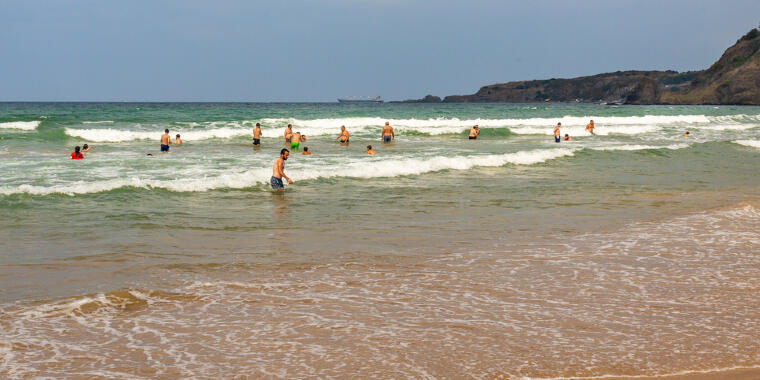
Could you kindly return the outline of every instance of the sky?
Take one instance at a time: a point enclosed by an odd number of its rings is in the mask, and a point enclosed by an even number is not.
[[[0,101],[240,101],[245,102],[332,101],[341,96],[378,96],[392,100],[474,93],[483,85],[519,80],[565,78],[622,70],[698,70],[707,68],[736,40],[760,22],[760,0],[703,1],[699,0],[533,0],[529,1],[489,0],[450,1],[394,0],[300,0],[242,1],[148,0],[111,1],[95,0],[0,0]]]

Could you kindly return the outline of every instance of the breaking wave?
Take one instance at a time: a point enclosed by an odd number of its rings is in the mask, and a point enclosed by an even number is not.
[[[760,140],[735,140],[734,143],[749,147],[760,148]]]
[[[351,162],[338,166],[329,166],[288,169],[290,176],[299,181],[323,178],[343,177],[366,178],[395,177],[420,174],[445,170],[464,170],[476,167],[496,167],[508,164],[521,165],[531,165],[566,156],[573,156],[574,149],[556,148],[558,149],[542,149],[495,155],[469,156],[458,156],[450,157],[442,156],[400,159],[394,158],[381,159],[376,157],[356,162]],[[22,193],[41,195],[58,193],[70,195],[103,192],[126,187],[145,188],[157,188],[180,192],[199,192],[217,189],[242,189],[268,183],[272,170],[268,166],[239,172],[227,173],[212,177],[161,180],[142,178],[137,176],[99,181],[81,181],[53,186],[21,185],[0,187],[0,194],[9,195]]]
[[[14,129],[25,130],[29,131],[34,130],[40,125],[41,121],[18,121],[14,122],[4,122],[0,123],[0,129]]]

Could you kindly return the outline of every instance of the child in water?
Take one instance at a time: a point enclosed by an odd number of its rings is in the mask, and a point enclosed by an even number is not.
[[[177,145],[181,145],[182,143],[182,141],[180,137],[180,134],[177,134],[175,139],[175,143],[173,144]]]
[[[87,145],[89,144],[84,144],[81,151],[83,153],[88,152],[90,149],[91,148]]]
[[[80,146],[76,146],[75,149],[75,151],[71,153],[71,159],[74,160],[79,159],[83,159],[84,157],[82,153],[80,151]]]
[[[570,134],[565,134],[564,139],[564,141],[570,141],[572,140],[569,135]]]
[[[312,155],[312,152],[310,152],[308,147],[305,146],[303,149],[302,155]]]
[[[367,147],[367,154],[370,155],[375,155],[376,153],[372,148],[371,144],[370,146],[369,144]]]

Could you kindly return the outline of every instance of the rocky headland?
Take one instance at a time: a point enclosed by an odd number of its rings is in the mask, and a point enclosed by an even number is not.
[[[726,50],[719,60],[706,70],[685,72],[667,71],[621,71],[568,79],[555,79],[520,81],[488,85],[480,88],[475,94],[447,96],[441,101],[447,103],[485,102],[525,103],[530,102],[584,102],[630,104],[717,104],[760,105],[760,30],[753,28],[732,46]],[[429,95],[419,100],[409,100],[404,102],[438,102],[440,98]]]

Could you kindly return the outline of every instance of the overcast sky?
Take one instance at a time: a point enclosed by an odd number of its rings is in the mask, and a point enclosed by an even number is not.
[[[595,0],[574,1],[550,0],[513,1],[335,0],[206,1],[0,0],[0,101],[334,101],[337,96],[381,96],[387,100],[474,93],[482,85],[517,80],[570,77],[622,70],[696,70],[706,68],[743,34],[760,22],[760,0],[703,1]]]

